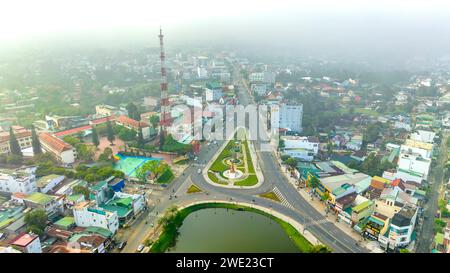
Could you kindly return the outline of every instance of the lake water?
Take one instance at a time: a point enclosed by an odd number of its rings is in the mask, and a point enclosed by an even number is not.
[[[179,234],[176,246],[166,252],[186,252],[190,253],[201,252],[223,252],[227,253],[244,252],[258,252],[262,253],[266,252],[283,253],[299,253],[299,250],[278,223],[265,216],[256,213],[244,211],[229,210],[222,208],[209,208],[196,211],[187,216],[179,230]]]

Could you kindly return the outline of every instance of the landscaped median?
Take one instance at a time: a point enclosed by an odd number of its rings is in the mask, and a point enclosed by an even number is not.
[[[202,209],[213,208],[222,208],[236,210],[241,210],[260,214],[270,218],[279,224],[285,231],[298,248],[301,253],[329,252],[328,248],[322,245],[313,245],[303,236],[300,233],[295,227],[283,220],[259,209],[247,206],[228,203],[202,203],[189,206],[177,211],[176,207],[169,208],[165,215],[160,220],[163,230],[158,240],[151,245],[150,252],[155,253],[162,253],[167,251],[171,247],[175,245],[178,234],[178,230],[181,226],[185,218],[191,213]]]
[[[241,130],[245,133],[245,128],[239,128],[232,139],[227,142],[223,147],[212,163],[207,167],[205,179],[213,183],[230,187],[250,187],[255,186],[260,182],[261,182],[256,173],[248,139],[237,140],[238,131]]]

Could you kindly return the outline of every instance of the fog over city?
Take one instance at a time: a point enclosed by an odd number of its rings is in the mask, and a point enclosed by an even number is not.
[[[224,2],[199,0],[191,1],[82,1],[55,1],[51,0],[35,1],[20,0],[3,4],[3,13],[0,20],[0,52],[6,49],[28,47],[41,47],[72,48],[81,45],[116,48],[139,47],[157,47],[156,35],[159,25],[163,27],[166,33],[168,49],[193,46],[212,47],[244,50],[263,56],[267,53],[276,58],[283,55],[303,57],[307,56],[334,58],[342,60],[386,61],[403,64],[405,60],[422,60],[429,57],[438,58],[450,54],[450,4],[445,1],[355,1],[351,0],[337,1],[324,0],[318,1],[255,1],[228,1]]]

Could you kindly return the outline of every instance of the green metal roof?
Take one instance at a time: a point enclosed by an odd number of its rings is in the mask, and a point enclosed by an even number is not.
[[[370,216],[369,219],[369,221],[371,221],[381,226],[384,226],[384,222],[374,217]]]
[[[62,218],[53,224],[66,228],[66,229],[68,228],[72,225],[76,224],[75,223],[74,217],[70,217],[69,216]]]
[[[74,195],[70,195],[67,199],[72,202],[75,202],[79,200],[83,195],[81,194],[72,194]]]
[[[444,234],[440,233],[437,233],[434,238],[435,243],[439,245],[443,245],[444,241]]]
[[[100,207],[107,211],[112,212],[117,212],[118,217],[121,218],[126,217],[129,213],[133,212],[131,211],[133,210],[125,207],[112,205],[103,205]]]
[[[364,210],[365,209],[369,207],[372,203],[372,201],[368,200],[364,202],[363,202],[360,204],[352,208],[352,211],[355,211],[357,213]]]
[[[97,191],[103,188],[107,183],[106,181],[101,181],[97,183],[90,188],[94,191]]]
[[[54,197],[43,193],[37,192],[36,192],[29,195],[24,199],[29,201],[43,205],[44,205],[50,202],[54,199]]]
[[[113,234],[112,232],[107,229],[99,227],[91,226],[90,226],[86,228],[85,231],[91,233],[96,233],[102,236],[107,238],[112,236]]]

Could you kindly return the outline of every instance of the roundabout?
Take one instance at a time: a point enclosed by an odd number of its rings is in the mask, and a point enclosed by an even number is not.
[[[238,128],[235,133],[233,138],[226,142],[206,167],[203,171],[204,178],[210,184],[221,187],[234,188],[252,188],[259,187],[264,180],[262,174],[253,158],[256,158],[256,153],[250,141],[245,137],[242,139],[237,139],[238,131],[243,130],[245,131],[239,135],[246,135],[245,128]]]

